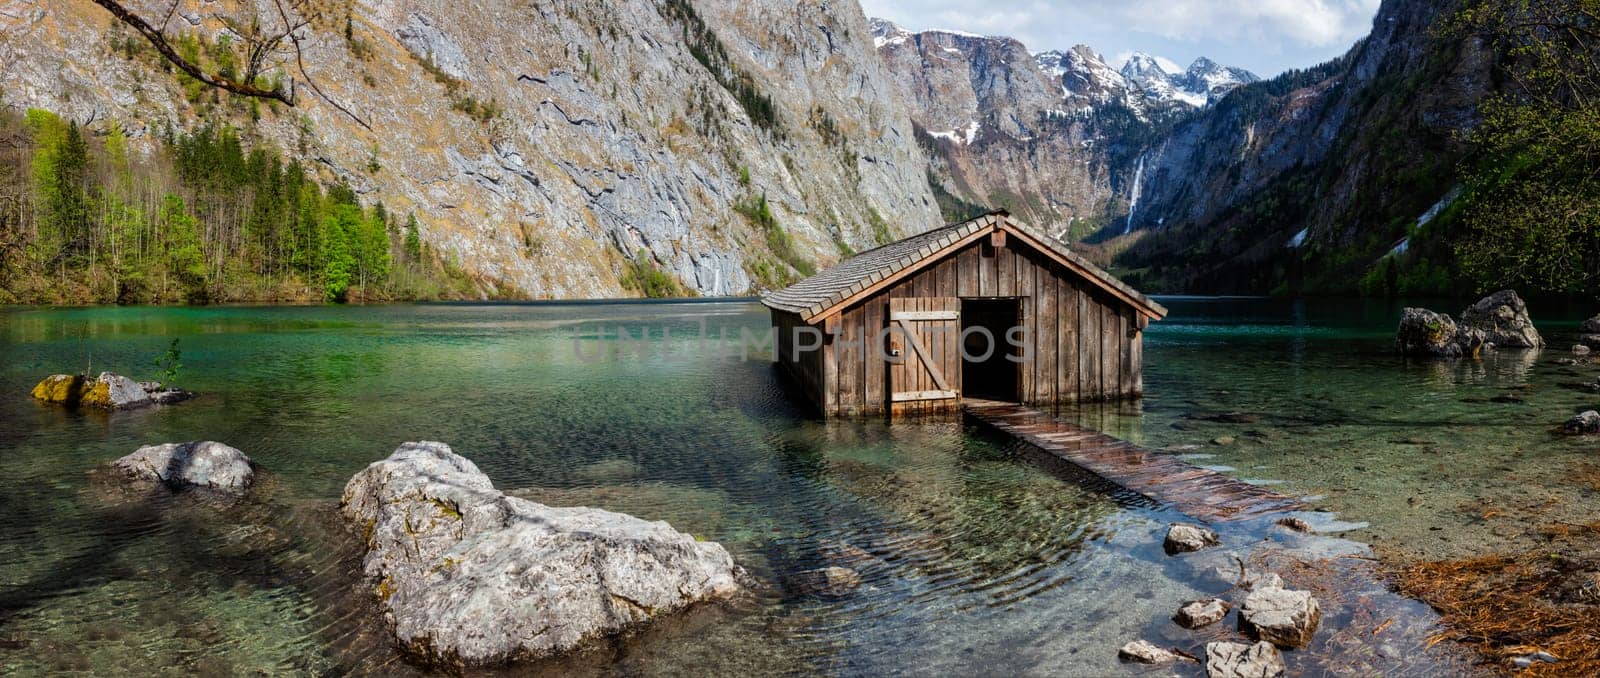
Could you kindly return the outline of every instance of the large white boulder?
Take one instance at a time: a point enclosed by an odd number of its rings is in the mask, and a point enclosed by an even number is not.
[[[234,494],[241,494],[248,490],[254,479],[254,463],[240,450],[221,443],[210,441],[199,442],[175,443],[141,447],[133,453],[111,463],[112,467],[137,480],[160,483],[174,490],[200,488]]]
[[[588,639],[613,633],[700,602],[728,597],[738,591],[738,569],[725,548],[676,531],[670,525],[597,509],[551,507],[500,493],[476,466],[441,442],[404,443],[388,459],[374,463],[348,481],[341,510],[363,533],[368,551],[363,563],[400,645],[412,654],[432,662],[465,667],[552,655],[571,649]]]

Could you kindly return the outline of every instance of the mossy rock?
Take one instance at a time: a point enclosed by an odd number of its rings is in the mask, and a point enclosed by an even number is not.
[[[82,389],[77,403],[81,406],[91,407],[99,409],[116,409],[120,406],[112,401],[110,384],[104,381],[98,380],[88,384]]]
[[[161,403],[172,403],[192,398],[194,394],[176,389],[150,390],[129,378],[109,372],[103,372],[92,379],[85,375],[53,375],[40,382],[32,391],[33,397],[39,401],[73,407],[85,407],[110,411],[136,408]]]
[[[74,375],[58,374],[47,377],[36,385],[32,390],[32,397],[43,402],[74,406],[78,405],[82,399],[87,379],[84,375]]]

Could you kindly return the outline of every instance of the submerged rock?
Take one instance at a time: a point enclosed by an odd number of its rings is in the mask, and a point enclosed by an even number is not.
[[[1590,410],[1577,414],[1566,422],[1562,428],[1566,433],[1576,435],[1587,435],[1600,434],[1600,411]]]
[[[1176,662],[1183,657],[1169,650],[1160,647],[1148,641],[1140,639],[1127,643],[1118,652],[1118,658],[1124,661],[1146,664],[1163,664]]]
[[[1212,598],[1185,603],[1178,611],[1174,617],[1174,621],[1185,628],[1194,629],[1209,625],[1225,618],[1231,608],[1230,604],[1220,599]]]
[[[1573,346],[1572,349],[1572,353],[1577,356],[1586,356],[1591,353],[1591,349],[1589,346],[1580,343]]]
[[[1170,526],[1164,541],[1164,548],[1169,555],[1198,551],[1209,546],[1219,545],[1220,541],[1215,531],[1191,524],[1174,523]]]
[[[842,567],[857,568],[882,564],[882,560],[875,556],[870,552],[852,544],[833,540],[823,540],[818,543],[818,552],[823,558],[831,563]]]
[[[1275,588],[1281,588],[1285,585],[1280,575],[1271,572],[1250,572],[1241,583],[1242,587],[1252,590]]]
[[[500,493],[473,463],[439,442],[402,444],[388,459],[372,464],[348,481],[340,510],[365,536],[364,572],[376,582],[375,589],[401,648],[427,661],[461,667],[485,665],[564,652],[589,639],[611,634],[702,602],[734,595],[739,570],[724,547],[675,531],[670,525],[597,509],[552,507]]]
[[[1209,678],[1273,678],[1287,671],[1281,652],[1269,642],[1259,642],[1253,645],[1230,642],[1213,642],[1206,645],[1206,670]]]
[[[1309,643],[1320,622],[1320,609],[1316,600],[1309,592],[1284,589],[1276,586],[1266,587],[1258,585],[1245,600],[1241,607],[1241,620],[1247,628],[1253,631],[1259,640],[1270,642],[1280,647],[1291,649],[1303,647]]]
[[[194,397],[193,393],[176,389],[163,389],[161,384],[156,382],[136,382],[129,378],[109,372],[103,372],[91,379],[85,375],[58,374],[47,377],[33,388],[32,396],[39,401],[74,407],[87,407],[105,410],[125,410],[156,404],[169,404]]]
[[[1580,332],[1579,341],[1584,345],[1592,349],[1600,349],[1600,314],[1583,322],[1580,327]]]
[[[136,480],[160,483],[175,491],[191,488],[200,488],[235,494],[245,493],[254,481],[254,462],[237,449],[213,440],[142,447],[133,453],[112,462],[111,467]]]
[[[860,575],[853,569],[835,566],[797,572],[791,579],[791,583],[796,592],[805,595],[814,595],[826,597],[841,597],[850,593],[860,586],[862,582]]]
[[[1463,311],[1461,315],[1460,325],[1464,328],[1482,331],[1482,341],[1492,343],[1499,348],[1542,348],[1546,343],[1533,324],[1523,300],[1512,290],[1502,290],[1486,297]]]
[[[1277,519],[1274,524],[1287,528],[1292,531],[1302,533],[1308,533],[1312,532],[1312,527],[1307,521],[1301,518],[1293,516]],[[1426,444],[1425,442],[1419,444]]]

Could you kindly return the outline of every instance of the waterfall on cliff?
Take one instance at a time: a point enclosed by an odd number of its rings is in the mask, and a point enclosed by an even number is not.
[[[1131,232],[1133,221],[1141,194],[1142,175],[1145,168],[1146,154],[1142,154],[1139,159],[1131,190],[1129,212],[1126,223],[1124,233],[1126,234]]]

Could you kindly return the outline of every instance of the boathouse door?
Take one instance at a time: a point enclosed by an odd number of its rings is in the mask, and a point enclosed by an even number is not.
[[[892,417],[935,415],[954,415],[959,412],[962,370],[959,340],[961,301],[957,298],[890,298],[889,326],[886,336],[889,377],[890,411]]]

